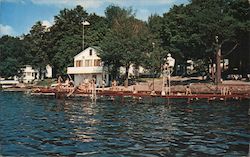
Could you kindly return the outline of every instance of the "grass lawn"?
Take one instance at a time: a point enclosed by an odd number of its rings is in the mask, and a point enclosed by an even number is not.
[[[57,82],[56,79],[43,79],[45,80],[38,81],[36,85],[39,86],[51,86],[51,84],[53,84]]]

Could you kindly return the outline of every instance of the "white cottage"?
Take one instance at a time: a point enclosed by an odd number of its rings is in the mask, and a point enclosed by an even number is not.
[[[25,83],[30,83],[39,78],[39,71],[37,69],[33,69],[32,66],[28,65],[24,65],[26,66],[23,68],[21,68],[22,72],[21,81]],[[45,73],[42,77],[42,80],[44,77],[48,78],[52,78],[52,68],[49,64],[48,66],[47,64]]]
[[[97,52],[101,50],[97,47],[88,47],[88,48],[81,52],[75,56],[74,57],[74,67],[68,67],[67,70],[67,74],[74,75],[74,82],[76,86],[80,85],[82,82],[86,82],[91,80],[91,79],[95,78],[96,80],[97,85],[101,85],[103,80],[105,80],[106,84],[107,85],[109,78],[108,79],[108,74],[106,73],[104,68],[102,64],[101,58],[97,56]]]
[[[38,79],[39,72],[38,71],[38,70],[33,69],[32,66],[28,65],[24,65],[26,66],[20,70],[22,70],[22,75],[21,80],[25,83],[31,83],[33,80]]]

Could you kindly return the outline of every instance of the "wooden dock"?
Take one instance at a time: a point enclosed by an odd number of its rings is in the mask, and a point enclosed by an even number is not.
[[[182,99],[187,100],[188,104],[191,100],[205,99],[208,102],[215,100],[225,100],[223,101],[232,100],[237,100],[250,99],[250,94],[234,93],[233,93],[229,95],[223,95],[219,93],[211,94],[193,94],[187,95],[179,93],[178,93],[162,96],[160,92],[159,91],[152,94],[151,92],[147,91],[142,91],[134,93],[131,91],[118,91],[106,90],[102,90],[98,89],[100,90],[96,90],[96,96],[97,98],[101,96],[109,97],[113,98],[116,97],[120,97],[122,101],[123,99],[124,101],[124,97],[131,97],[137,99],[152,98],[173,99]],[[93,93],[90,91],[79,91],[77,90],[71,94],[69,97],[70,90],[61,90],[59,91],[55,89],[45,88],[43,89],[38,90],[40,91],[35,91],[30,94],[35,95],[51,95],[56,97],[57,98],[69,98],[78,96],[87,97],[93,97]]]

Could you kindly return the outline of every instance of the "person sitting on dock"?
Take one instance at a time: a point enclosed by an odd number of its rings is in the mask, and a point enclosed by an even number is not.
[[[136,94],[137,93],[136,86],[137,85],[133,85],[133,94]]]
[[[88,81],[86,84],[86,92],[89,93],[91,92],[92,86],[92,82],[93,81],[89,80]]]
[[[82,83],[78,86],[78,90],[81,92],[85,92],[83,93],[87,92],[87,88],[86,83]]]
[[[74,81],[72,80],[69,81],[69,86],[72,87],[74,87]]]
[[[117,83],[115,79],[114,81],[113,79],[112,84],[111,90],[115,91],[116,89]]]
[[[68,88],[70,86],[70,82],[68,78],[65,80],[65,84]]]
[[[192,95],[191,89],[189,85],[187,87],[186,85],[186,90],[185,94],[188,95]]]

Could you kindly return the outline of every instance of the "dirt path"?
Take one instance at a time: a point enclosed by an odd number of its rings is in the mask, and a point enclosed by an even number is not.
[[[228,88],[231,93],[245,94],[249,94],[250,96],[250,82],[242,81],[235,81],[233,80],[225,81],[224,80],[222,84],[217,86],[212,83],[203,83],[204,81],[197,79],[192,78],[188,80],[187,78],[174,78],[171,82],[171,92],[176,93],[185,93],[187,85],[188,86],[189,86],[193,94],[194,93],[220,93],[223,88]],[[149,91],[153,90],[152,80],[148,80],[147,82],[140,82],[135,85],[130,86],[127,88],[120,86],[116,87],[120,90],[129,91],[137,90],[135,91]],[[155,91],[161,91],[162,89],[162,79],[155,79],[154,88]]]

